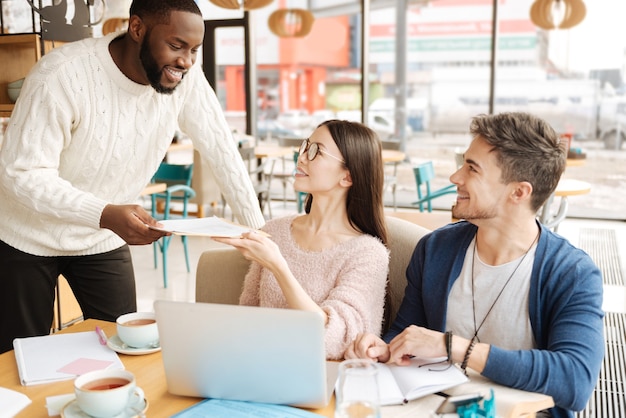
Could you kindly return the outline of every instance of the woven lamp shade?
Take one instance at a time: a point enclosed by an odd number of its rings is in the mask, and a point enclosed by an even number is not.
[[[268,20],[268,25],[272,33],[280,37],[302,37],[308,35],[311,31],[314,20],[313,14],[309,11],[304,9],[293,8],[295,9],[278,9],[271,14]]]
[[[236,9],[251,10],[261,8],[271,4],[273,0],[244,0],[241,2],[237,0],[209,0],[214,4],[219,7],[230,9]]]
[[[580,23],[584,18],[586,14],[586,8],[582,0],[535,0],[530,9],[530,19],[535,25],[543,29],[568,29]],[[560,23],[555,22],[555,12],[558,7],[563,9],[561,13],[563,16]]]

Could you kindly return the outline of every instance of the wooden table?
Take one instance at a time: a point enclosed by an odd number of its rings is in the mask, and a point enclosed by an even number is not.
[[[392,150],[384,149],[382,151],[382,158],[384,163],[399,163],[405,160],[406,156],[404,152],[396,150]]]
[[[567,158],[566,161],[566,167],[573,167],[582,166],[586,164],[586,159],[579,159],[571,158]]]
[[[452,222],[452,216],[450,211],[421,212],[417,211],[386,211],[384,215],[400,218],[416,224],[430,230],[434,230],[438,228],[446,225]]]
[[[170,394],[167,390],[161,352],[137,356],[119,354],[126,369],[135,374],[138,384],[144,391],[149,404],[147,417],[163,417],[170,416],[201,401],[201,398],[179,396]],[[32,403],[20,412],[16,417],[41,418],[48,417],[46,406],[46,397],[73,393],[73,380],[30,386],[21,386],[13,350],[0,355],[0,386],[23,393],[31,399]],[[552,398],[545,395],[525,392],[500,386],[488,381],[477,374],[470,374],[471,381],[450,390],[454,394],[475,392],[495,388],[498,415],[504,417],[516,417],[528,412],[532,413],[553,406]],[[394,418],[402,416],[418,418],[431,417],[430,411],[434,410],[441,403],[443,398],[437,395],[429,395],[405,405],[382,407],[382,418]],[[98,324],[110,337],[116,333],[115,323],[96,320],[86,320],[63,330],[62,333],[92,331]],[[334,398],[326,408],[311,411],[329,418],[334,416]]]
[[[143,189],[140,195],[143,196],[147,196],[152,194],[164,192],[167,188],[167,184],[165,183],[150,183]]]
[[[556,232],[559,225],[567,215],[568,203],[568,197],[573,196],[582,195],[590,193],[591,188],[591,184],[587,182],[573,179],[561,179],[559,182],[555,191],[543,205],[539,212],[539,216],[540,222],[549,228],[553,228]],[[552,212],[551,207],[555,197],[561,197],[558,210],[554,213]]]
[[[126,369],[135,374],[138,384],[144,391],[149,404],[147,412],[147,417],[168,417],[199,402],[202,398],[186,397],[174,395],[167,392],[164,369],[162,362],[161,352],[138,356],[119,354]],[[16,416],[25,418],[48,417],[46,402],[47,397],[73,393],[73,380],[52,383],[32,386],[21,386],[13,350],[0,355],[0,387],[6,388],[23,393],[31,399],[32,403]],[[116,323],[96,320],[87,320],[62,330],[62,333],[92,331],[98,324],[109,337],[116,334]],[[313,411],[328,417],[334,417],[334,401],[326,407],[321,410]]]
[[[393,207],[395,211],[397,209],[396,200],[396,191],[398,178],[397,173],[398,165],[404,161],[406,157],[405,153],[397,150],[383,149],[382,152],[382,159],[384,164],[389,166],[393,166],[393,171],[389,173],[385,170],[384,184],[384,188],[383,192],[384,194],[389,187],[392,191],[393,201]]]
[[[254,147],[255,155],[257,159],[270,158],[278,158],[288,156],[292,156],[294,151],[294,147],[286,147],[274,145],[258,145]]]

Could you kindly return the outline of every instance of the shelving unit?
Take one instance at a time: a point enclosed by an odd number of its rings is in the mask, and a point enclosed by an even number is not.
[[[8,96],[7,89],[8,83],[19,79],[25,77],[34,64],[41,58],[41,43],[39,34],[8,34],[0,36],[0,60],[4,65],[4,71],[0,72],[0,117],[9,117],[13,108],[13,104]]]
[[[0,60],[3,64],[3,70],[0,74],[0,117],[10,117],[14,105],[8,96],[7,87],[9,83],[25,77],[36,62],[41,58],[42,54],[47,52],[65,42],[45,41],[42,43],[40,35],[36,33],[28,33],[26,34],[6,34],[0,35]]]

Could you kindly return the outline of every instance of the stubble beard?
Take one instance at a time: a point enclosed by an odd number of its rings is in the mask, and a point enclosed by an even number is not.
[[[149,47],[148,42],[150,35],[150,31],[147,31],[140,48],[140,61],[150,84],[158,93],[169,95],[173,93],[178,85],[171,87],[167,87],[160,83],[163,76],[163,70],[159,68]]]

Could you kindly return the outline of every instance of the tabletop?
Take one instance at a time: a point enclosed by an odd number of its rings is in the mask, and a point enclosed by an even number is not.
[[[579,180],[573,179],[561,179],[558,184],[554,194],[557,196],[570,196],[581,195],[590,193],[591,188],[591,184],[587,182]]]
[[[144,390],[149,405],[146,415],[150,417],[163,417],[170,416],[187,408],[201,401],[201,398],[179,396],[170,394],[167,390],[161,352],[142,355],[132,355],[118,354],[126,369],[135,374],[138,386]],[[0,355],[0,387],[7,388],[24,394],[30,398],[32,403],[20,412],[17,416],[27,418],[48,417],[46,402],[47,397],[73,393],[73,380],[30,386],[21,386],[14,353],[10,351]],[[96,326],[100,326],[109,337],[116,334],[116,326],[114,322],[110,322],[90,319],[64,329],[62,333],[94,331]],[[312,411],[324,416],[332,417],[334,413],[334,403],[332,402],[326,408]]]
[[[294,147],[286,147],[275,145],[256,145],[254,148],[256,158],[274,158],[286,156],[292,156],[294,151]]]
[[[403,151],[393,150],[383,149],[382,152],[382,156],[383,162],[401,162],[405,160],[406,155]]]
[[[436,211],[430,212],[408,211],[396,211],[386,210],[384,215],[400,218],[418,225],[430,230],[434,230],[453,222],[452,216],[450,211]]]
[[[143,389],[149,405],[146,415],[150,417],[170,416],[200,402],[201,398],[179,396],[170,394],[167,390],[161,352],[142,355],[132,355],[118,354],[126,369],[132,372],[136,377],[137,385]],[[470,381],[450,390],[449,394],[474,393],[494,388],[495,393],[497,412],[500,417],[511,418],[521,416],[529,417],[535,415],[533,412],[553,406],[552,397],[503,387],[487,380],[476,373],[470,373]],[[30,386],[21,386],[13,350],[0,355],[0,387],[20,392],[29,397],[32,402],[16,416],[27,418],[48,417],[46,406],[46,397],[73,393],[73,380]],[[415,418],[429,418],[444,398],[437,395],[429,395],[402,405],[381,407],[382,418],[410,417]],[[116,333],[116,323],[90,319],[63,329],[62,333],[95,331],[96,326],[100,326],[109,337]],[[334,397],[327,407],[310,411],[325,417],[334,417]]]
[[[566,161],[566,166],[569,167],[576,167],[585,165],[586,161],[585,159],[581,159],[567,158]]]
[[[165,183],[150,183],[141,191],[141,196],[145,196],[153,194],[158,193],[164,192],[167,188],[167,184]]]

